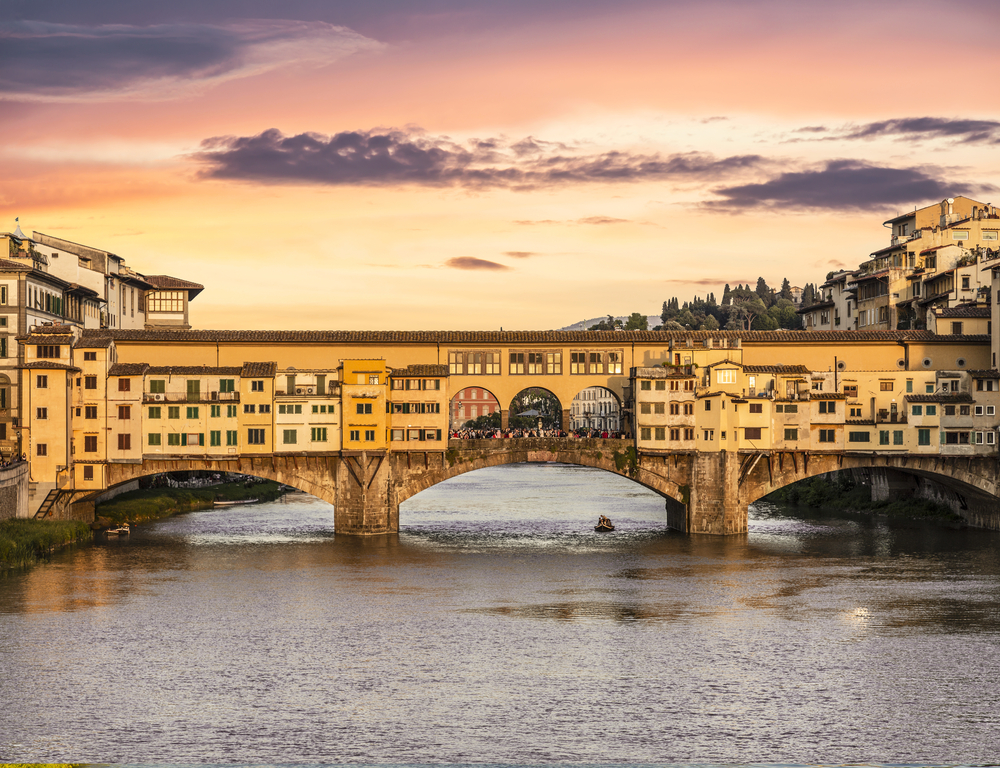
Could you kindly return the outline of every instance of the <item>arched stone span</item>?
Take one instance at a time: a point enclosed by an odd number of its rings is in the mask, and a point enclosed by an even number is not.
[[[608,440],[527,438],[512,440],[485,440],[451,441],[451,446],[440,462],[435,462],[415,473],[400,467],[395,476],[407,478],[396,486],[394,502],[396,506],[420,492],[446,480],[483,468],[516,464],[552,462],[596,468],[626,477],[662,496],[683,505],[688,503],[690,479],[687,462],[644,461],[636,454],[629,440]]]
[[[996,457],[861,453],[841,453],[776,452],[742,454],[739,475],[739,502],[744,505],[749,505],[774,491],[800,481],[824,474],[847,470],[867,470],[875,472],[876,498],[887,498],[891,495],[909,496],[918,490],[915,483],[907,484],[906,477],[929,481],[951,492],[955,497],[938,499],[950,505],[973,526],[994,529],[1000,528],[1000,482],[998,478]]]

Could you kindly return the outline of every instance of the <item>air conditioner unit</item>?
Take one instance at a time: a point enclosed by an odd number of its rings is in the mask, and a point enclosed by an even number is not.
[[[296,387],[295,393],[298,395],[304,394],[304,392],[305,388],[301,387]]]
[[[307,393],[310,394],[314,394],[314,387],[308,387],[307,389]]]
[[[153,395],[153,399],[156,401],[162,401],[165,399],[165,395],[160,393],[157,393]]]

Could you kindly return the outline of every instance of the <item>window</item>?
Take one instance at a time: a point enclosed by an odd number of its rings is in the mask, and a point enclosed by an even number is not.
[[[236,430],[226,430],[226,446],[236,446],[238,441],[238,434]]]
[[[130,420],[131,407],[127,405],[118,405],[118,420]]]
[[[379,374],[369,374],[368,379],[368,385],[379,385]]]
[[[762,403],[749,403],[749,412],[753,414],[754,413],[759,414],[763,413],[763,408]]]
[[[995,406],[986,406],[986,415],[995,415]]]
[[[890,435],[888,430],[879,430],[879,445],[889,445],[889,439]]]
[[[671,415],[679,415],[679,411],[680,409],[679,404],[675,403],[670,403],[670,411],[669,411]]]
[[[880,381],[880,391],[889,392],[893,391],[893,381]]]
[[[297,444],[297,429],[287,429],[283,431],[283,444],[289,445],[290,444]]]
[[[97,406],[85,406],[84,410],[86,419],[97,419],[98,415],[97,414],[98,410]]]
[[[684,404],[683,409],[684,415],[693,415],[694,411],[694,406],[692,403]]]
[[[161,433],[148,433],[147,440],[147,444],[150,446],[161,446]]]
[[[83,469],[83,479],[91,482],[94,478],[94,470],[93,466],[85,466]]]
[[[247,442],[251,445],[263,445],[265,442],[265,430],[260,428],[252,428],[248,430],[248,435]]]
[[[969,444],[970,440],[970,432],[944,432],[945,444],[953,445],[954,444]]]
[[[256,408],[255,404],[244,404],[243,409],[243,413],[256,413]]]
[[[643,440],[651,440],[651,428],[643,427],[640,430],[640,438]]]
[[[819,401],[819,414],[836,414],[836,401]]]
[[[970,415],[970,406],[966,405],[960,405],[959,408],[959,415],[966,416]]]
[[[264,403],[259,405],[258,410],[259,413],[271,413],[271,404]]]
[[[36,375],[36,389],[48,389],[48,379],[47,375]]]
[[[186,419],[199,419],[199,407],[194,406],[190,406],[186,408]]]
[[[47,420],[47,408],[36,408],[36,419],[43,420]]]
[[[95,435],[84,435],[84,451],[90,453],[98,452],[98,437]]]
[[[311,430],[311,442],[327,442],[327,428],[323,427],[313,427]]]
[[[47,456],[47,444],[39,443],[36,447],[36,455],[40,457]]]
[[[931,444],[930,439],[930,429],[918,429],[918,445],[923,446],[927,446]]]
[[[655,389],[659,391],[666,391],[666,381],[662,380],[655,381]],[[670,382],[674,385],[673,389],[676,389],[676,382]]]
[[[657,427],[654,431],[654,436],[655,434],[654,440],[661,441],[665,440],[665,428]]]
[[[264,380],[251,380],[251,392],[264,392]]]
[[[951,322],[951,335],[962,335],[963,324],[962,322]]]
[[[862,432],[858,431],[859,432],[849,432],[848,437],[848,442],[863,442],[865,443],[870,442],[870,433],[866,431]]]
[[[680,439],[680,430],[673,427],[670,431],[670,441],[676,441]]]
[[[221,446],[221,431],[216,430],[214,431],[210,431],[210,446]]]
[[[528,374],[540,374],[544,372],[544,353],[528,352]]]
[[[925,410],[926,416],[932,416],[936,415],[936,405],[927,405]]]
[[[602,354],[598,352],[591,352],[589,355],[589,359],[588,372],[591,374],[599,374],[604,373],[604,364],[602,358]]]
[[[365,430],[365,442],[375,442],[375,430]]]
[[[221,417],[221,405],[210,405],[210,418],[216,418]]]
[[[356,413],[360,415],[372,414],[372,403],[356,403]]]
[[[349,439],[352,441],[360,441],[360,430],[349,430]]]
[[[651,414],[651,404],[647,402],[642,402],[644,403],[640,403],[640,414]]]
[[[227,405],[227,418],[235,418],[237,415],[237,405]]]
[[[831,429],[820,429],[819,432],[819,443],[831,443],[835,442],[835,430]]]
[[[784,439],[787,441],[797,441],[798,437],[798,428],[784,428]]]
[[[392,429],[390,432],[390,439],[393,441],[401,441],[405,440],[405,430],[401,429]]]
[[[117,436],[118,450],[129,450],[131,446],[131,434],[118,434]]]
[[[234,379],[220,379],[219,384],[219,391],[226,393],[231,393],[235,391],[235,383]]]
[[[761,440],[762,429],[759,427],[746,427],[745,430],[745,438],[748,440]]]
[[[47,358],[51,359],[60,357],[60,347],[55,345],[36,345],[36,358]]]
[[[640,381],[640,389],[644,391],[651,391],[651,382],[647,380],[642,380],[644,381]]]
[[[97,376],[84,376],[84,388],[90,390],[97,390]]]
[[[925,383],[925,393],[928,394],[933,394],[935,391],[935,384],[931,383],[927,383],[926,385]]]
[[[903,430],[894,430],[893,433],[893,445],[903,445]]]
[[[131,380],[127,378],[120,378],[118,381],[118,391],[122,392],[126,392],[130,391]]]
[[[665,414],[665,403],[661,402],[655,402],[654,405],[654,413],[659,414]]]
[[[952,232],[953,236],[953,240],[960,240],[964,241],[969,239],[969,231],[960,231],[956,230]]]
[[[168,439],[168,446],[181,446],[181,435],[177,433],[171,433],[167,435]]]
[[[511,352],[509,355],[509,373],[513,375],[524,374],[525,369],[524,366],[524,353]]]
[[[180,419],[180,406],[168,406],[168,419]]]
[[[851,407],[849,410],[850,418],[861,418],[862,414],[862,408],[858,407]]]
[[[620,353],[614,352],[610,352],[608,355],[608,374],[622,374],[622,362]]]
[[[724,383],[735,383],[736,379],[736,371],[732,369],[726,370],[717,370],[717,383],[723,384]]]
[[[705,403],[705,411],[710,411],[711,409],[711,404],[712,406],[711,400],[706,400]]]
[[[184,291],[156,291],[148,294],[146,302],[148,312],[155,313],[163,312],[168,313],[182,313],[184,310]]]
[[[165,380],[150,380],[149,385],[149,389],[150,393],[157,394],[161,394],[165,393]]]

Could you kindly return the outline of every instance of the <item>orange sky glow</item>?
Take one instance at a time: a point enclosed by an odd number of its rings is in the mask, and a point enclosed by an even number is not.
[[[626,3],[612,14],[604,4],[556,2],[542,14],[524,3],[415,2],[409,15],[377,1],[364,11],[345,3],[275,2],[267,19],[242,20],[235,2],[210,11],[182,2],[170,19],[139,13],[115,19],[56,0],[44,0],[22,18],[0,24],[0,131],[5,177],[0,194],[0,231],[36,230],[117,253],[137,272],[174,275],[206,286],[191,308],[198,328],[354,329],[549,329],[607,314],[658,314],[665,299],[720,294],[725,283],[820,283],[831,269],[854,267],[889,240],[880,222],[898,212],[958,194],[1000,203],[1000,90],[986,84],[1000,54],[987,33],[1000,19],[996,5],[979,1],[949,12],[949,25],[967,30],[960,38],[919,22],[930,6],[889,2],[872,11],[861,4],[694,2]]]

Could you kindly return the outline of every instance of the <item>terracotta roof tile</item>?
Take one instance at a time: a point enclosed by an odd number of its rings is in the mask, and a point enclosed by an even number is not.
[[[149,365],[145,363],[116,363],[109,368],[108,376],[139,376],[144,375],[149,368]]]
[[[25,337],[19,337],[19,341],[21,341],[25,344],[52,345],[68,345],[73,343],[73,338],[72,334],[46,334],[32,333]]]
[[[815,392],[810,394],[810,399],[815,400],[846,400],[847,396],[842,393],[829,393]]]
[[[150,366],[147,371],[147,375],[161,375],[170,376],[174,375],[183,376],[202,376],[219,375],[232,376],[236,377],[241,375],[242,368],[238,366],[230,367],[192,366]]]
[[[979,379],[1000,379],[1000,371],[991,369],[980,369],[976,370],[969,370],[969,374],[974,378]]]
[[[751,374],[807,374],[811,371],[804,365],[749,365],[744,367],[744,373]]]
[[[34,361],[36,362],[26,363],[18,366],[19,369],[42,370],[47,369],[52,370],[81,371],[81,369],[71,365],[49,361]]]
[[[904,400],[913,403],[966,403],[974,401],[972,397],[969,393],[963,393],[941,392],[943,393],[925,394],[911,394],[905,395]]]
[[[991,318],[991,308],[987,306],[967,305],[941,309],[937,312],[937,316],[941,318]]]
[[[203,285],[187,281],[167,275],[144,275],[145,281],[156,289],[161,290],[175,290],[179,291],[183,290],[189,292],[189,299],[192,299],[205,289]]]
[[[449,369],[447,365],[439,364],[422,364],[418,365],[411,365],[404,368],[392,369],[390,375],[397,378],[410,377],[426,377],[424,376],[446,377],[450,375]]]
[[[240,375],[244,378],[274,378],[276,371],[276,362],[244,362]]]
[[[74,345],[74,349],[97,349],[110,347],[112,341],[110,336],[93,336],[79,339]]]

